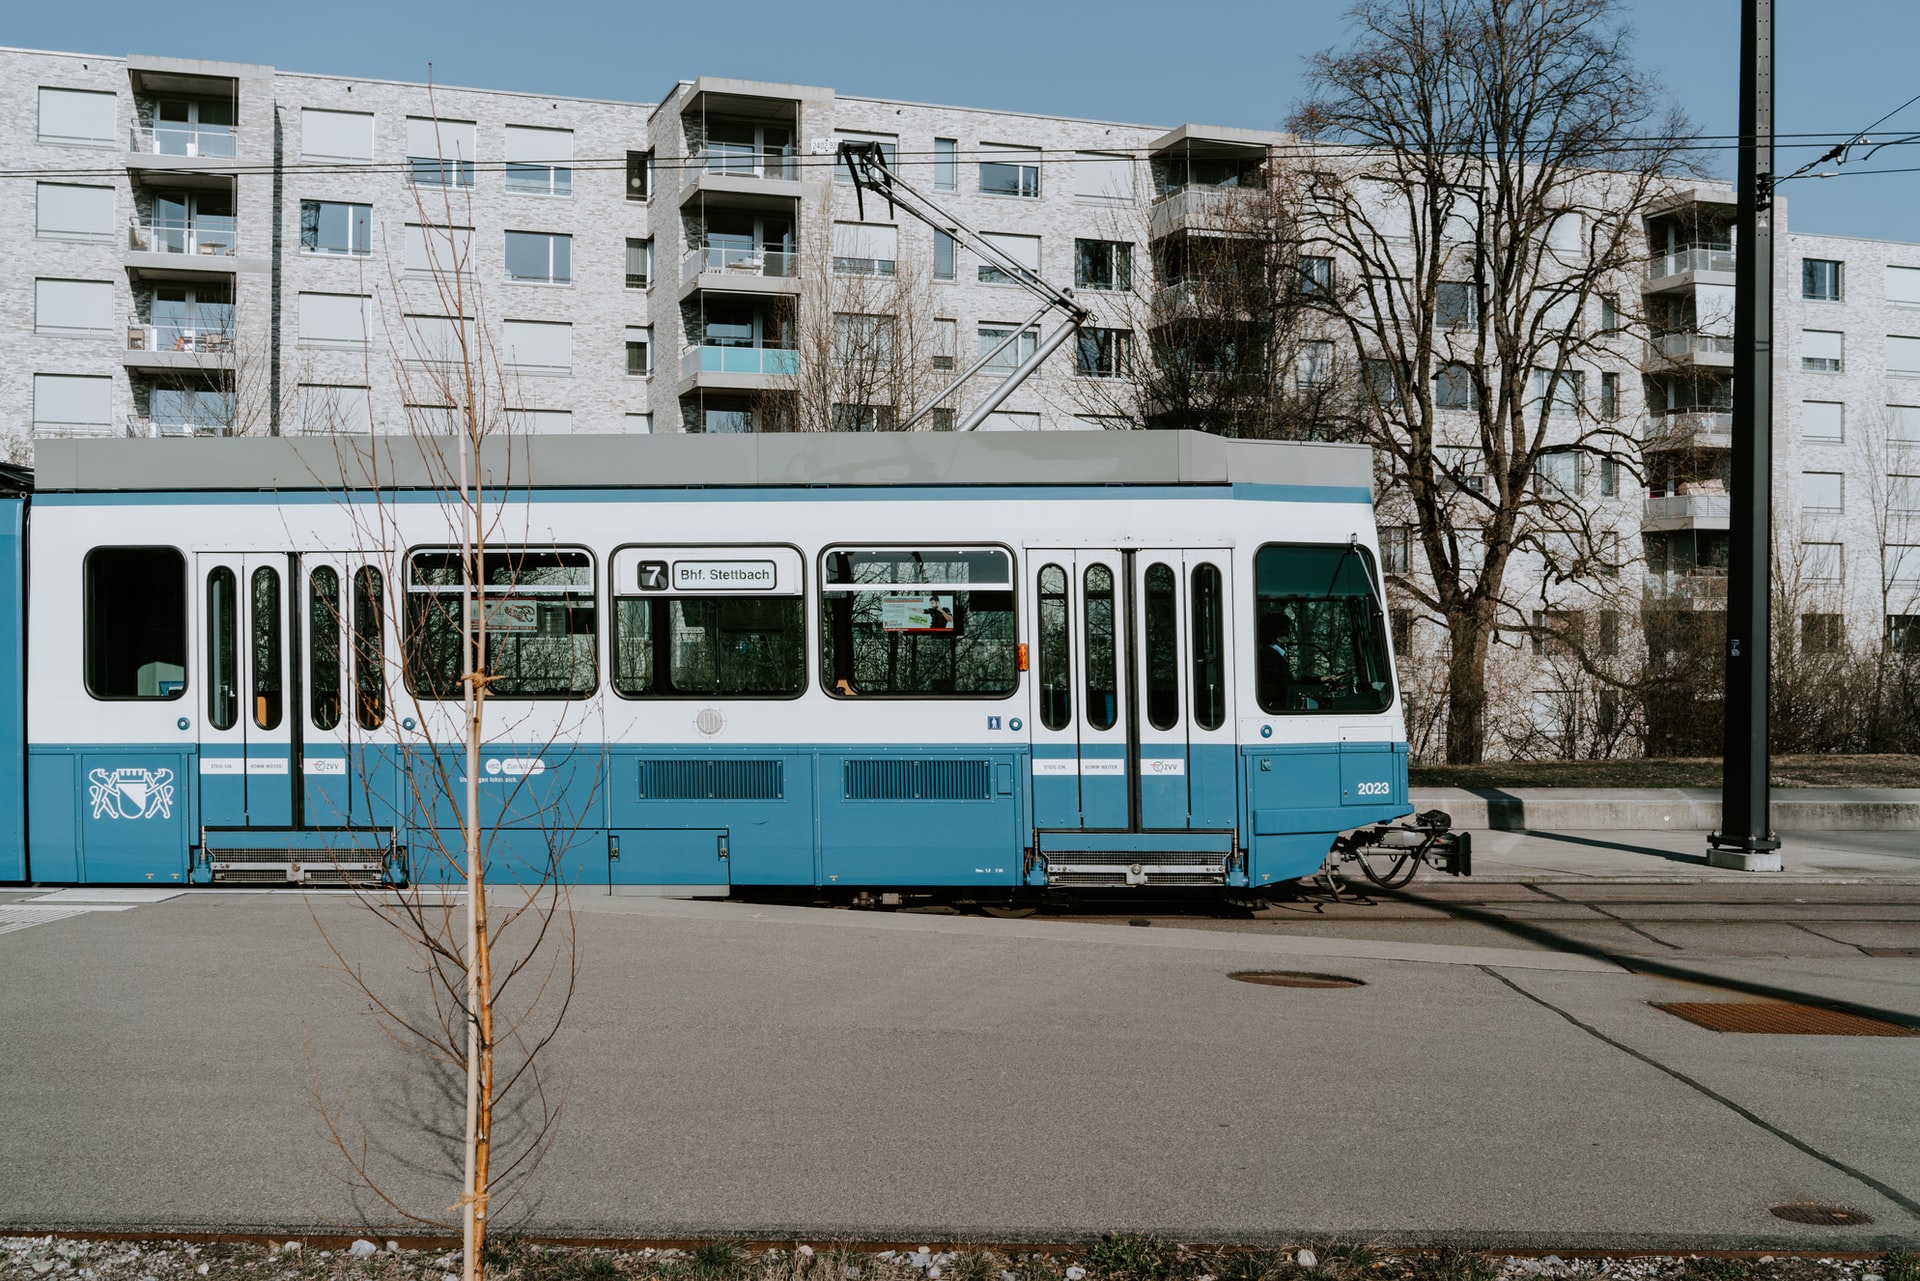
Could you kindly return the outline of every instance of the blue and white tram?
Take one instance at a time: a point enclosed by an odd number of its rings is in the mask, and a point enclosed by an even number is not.
[[[488,737],[478,788],[500,879],[558,858],[578,890],[699,894],[786,892],[859,901],[921,892],[997,905],[1087,887],[1210,887],[1253,894],[1319,871],[1338,837],[1407,815],[1407,743],[1382,608],[1366,449],[1246,442],[1183,433],[963,435],[527,438],[487,455]],[[457,741],[465,576],[443,481],[454,469],[414,440],[43,441],[29,491],[0,498],[0,664],[0,730],[22,736],[25,771],[0,769],[0,880],[175,884],[441,878],[465,792]]]

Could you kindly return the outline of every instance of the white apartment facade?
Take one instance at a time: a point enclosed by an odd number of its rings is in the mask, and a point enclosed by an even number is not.
[[[1126,426],[1111,406],[1160,242],[1207,229],[1212,187],[1233,187],[1292,138],[1270,132],[1120,124],[842,96],[826,88],[704,78],[674,84],[659,102],[635,104],[290,73],[260,66],[0,49],[0,218],[8,243],[0,302],[0,446],[20,460],[40,435],[408,430],[449,411],[436,359],[465,334],[499,358],[490,408],[540,432],[752,431],[806,362],[807,292],[825,281],[900,283],[929,314],[936,371],[959,369],[1030,318],[1035,300],[981,261],[835,176],[835,146],[847,138],[880,143],[904,175],[1050,281],[1074,285],[1101,335],[1061,350],[985,425],[1006,430]],[[1786,233],[1781,242],[1775,377],[1779,524],[1807,594],[1808,637],[1891,635],[1902,647],[1920,608],[1920,246]],[[1704,184],[1655,209],[1645,223],[1655,258],[1641,287],[1649,344],[1587,384],[1610,418],[1643,424],[1645,491],[1630,473],[1596,467],[1592,493],[1617,516],[1624,546],[1644,549],[1646,594],[1710,606],[1724,582],[1731,391],[1732,194]],[[964,412],[984,388],[971,386],[926,421],[937,430]],[[846,405],[846,427],[883,425],[883,406]],[[1032,347],[1022,336],[997,363],[1008,368]]]

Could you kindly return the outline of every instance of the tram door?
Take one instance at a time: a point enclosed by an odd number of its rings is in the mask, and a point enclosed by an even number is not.
[[[389,744],[385,662],[386,600],[382,568],[346,556],[302,557],[304,720],[302,728],[302,805],[305,825],[314,828],[392,826],[397,768]]]
[[[1134,832],[1232,828],[1235,808],[1234,729],[1229,723],[1231,665],[1225,652],[1228,555],[1217,550],[1072,550],[1033,550],[1028,554],[1029,591],[1036,608],[1032,725],[1035,825],[1041,829]]]
[[[201,691],[198,709],[200,821],[206,827],[287,827],[292,825],[293,700],[290,679],[290,629],[289,574],[292,558],[285,554],[214,553],[197,556],[200,679],[188,687]]]

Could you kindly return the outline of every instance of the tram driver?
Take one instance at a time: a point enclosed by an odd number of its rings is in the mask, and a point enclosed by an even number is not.
[[[1307,674],[1305,656],[1293,640],[1291,618],[1282,610],[1274,610],[1260,618],[1257,664],[1257,699],[1264,712],[1276,713],[1288,710],[1318,709],[1320,701],[1340,680],[1332,674],[1317,676]],[[1308,687],[1316,691],[1316,696],[1309,696],[1305,691]]]

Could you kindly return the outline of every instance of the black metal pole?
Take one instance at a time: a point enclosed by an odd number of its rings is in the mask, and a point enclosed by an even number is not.
[[[1770,820],[1769,739],[1773,305],[1773,0],[1743,0],[1735,317],[1734,420],[1732,459],[1722,812],[1720,828],[1710,836],[1710,864],[1757,871],[1781,870],[1782,860]]]

